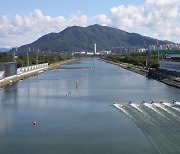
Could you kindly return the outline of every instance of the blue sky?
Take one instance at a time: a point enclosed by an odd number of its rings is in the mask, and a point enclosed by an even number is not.
[[[56,17],[60,15],[66,17],[78,11],[79,10],[84,13],[88,16],[93,16],[97,14],[102,13],[108,14],[109,13],[109,9],[115,6],[122,5],[138,5],[142,4],[145,0],[12,0],[0,0],[0,6],[4,6],[0,8],[0,14],[2,15],[7,14],[12,15],[12,16],[18,13],[18,14],[22,15],[26,15],[30,12],[35,11],[33,10],[37,9],[41,10],[45,15],[48,15],[52,17]]]
[[[51,0],[53,1],[47,0],[0,0],[0,47],[7,47],[20,46],[24,44],[30,43],[36,40],[40,37],[48,33],[53,32],[59,32],[67,27],[76,25],[85,27],[94,24],[98,24],[112,27],[131,32],[135,32],[144,35],[163,40],[169,40],[180,44],[180,0]]]

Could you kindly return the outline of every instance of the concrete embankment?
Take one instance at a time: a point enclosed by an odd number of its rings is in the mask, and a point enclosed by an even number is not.
[[[76,60],[77,59],[68,59],[70,60],[66,60],[64,61],[51,64],[47,67],[46,67],[39,69],[35,70],[20,74],[21,75],[16,75],[6,78],[2,80],[0,80],[0,87],[2,87],[6,86],[11,85],[21,80],[23,80],[32,76],[34,76],[38,75],[38,74],[43,72],[46,71],[58,68],[59,67],[62,65],[69,63],[70,63]]]
[[[144,76],[150,78],[161,82],[174,87],[179,88],[180,88],[180,81],[174,80],[172,76],[168,76],[161,73],[163,72],[158,73],[160,72],[155,70],[153,71],[144,70],[142,67],[135,66],[131,64],[124,63],[118,62],[114,62],[110,60],[104,59],[100,59],[108,63],[110,63],[118,66],[131,71]]]

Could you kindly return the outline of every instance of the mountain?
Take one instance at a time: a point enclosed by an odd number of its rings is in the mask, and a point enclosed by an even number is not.
[[[28,51],[29,47],[33,50],[33,49],[37,51],[37,49],[40,49],[40,51],[47,52],[51,51],[52,52],[66,52],[85,51],[92,51],[93,49],[93,44],[96,43],[97,45],[97,51],[100,50],[109,50],[115,47],[125,46],[142,47],[144,46],[144,41],[145,41],[147,45],[151,45],[156,44],[156,43],[155,39],[148,37],[135,33],[129,33],[125,31],[118,29],[105,26],[103,26],[95,24],[87,27],[83,27],[75,26],[69,27],[62,31],[58,33],[50,33],[46,35],[43,36],[34,42],[30,44],[24,45],[18,48],[18,54],[21,54],[27,51]],[[167,44],[168,41],[159,41],[160,44]]]
[[[8,48],[0,48],[0,52],[7,52],[11,50]]]

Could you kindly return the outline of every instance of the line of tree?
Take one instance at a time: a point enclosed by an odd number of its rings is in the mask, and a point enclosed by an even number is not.
[[[69,59],[70,57],[64,55],[56,54],[40,54],[38,57],[38,62],[39,64],[44,63],[49,63],[49,64],[58,62]],[[19,55],[21,56],[16,57],[17,67],[20,68],[18,67],[23,67],[27,66],[27,56],[25,55]],[[13,56],[11,54],[7,53],[0,53],[0,63],[8,62],[12,62],[13,60]],[[36,63],[36,55],[32,54],[33,55],[29,55],[29,65],[35,65]]]
[[[115,62],[131,63],[129,64],[131,64],[140,66],[145,67],[146,63],[146,54],[144,53],[138,53],[140,54],[135,53],[137,54],[123,55],[109,55],[105,57],[106,59],[111,60]],[[150,59],[150,66],[148,67],[157,68],[158,68],[159,64],[158,63],[158,58],[157,54],[151,54]],[[164,55],[162,54],[160,54],[160,60],[162,59]]]

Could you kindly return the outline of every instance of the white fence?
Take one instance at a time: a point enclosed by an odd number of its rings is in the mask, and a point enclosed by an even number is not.
[[[17,73],[18,75],[24,73],[35,70],[48,67],[48,63],[44,63],[42,64],[34,65],[26,67],[22,67],[17,69]]]
[[[5,71],[0,71],[0,80],[6,80],[11,79],[15,77],[24,73],[28,73],[27,72],[38,70],[36,71],[40,70],[39,71],[44,68],[47,68],[48,67],[48,63],[44,63],[42,64],[34,65],[26,67],[22,67],[17,69],[17,74],[12,76],[6,77],[5,76]]]

